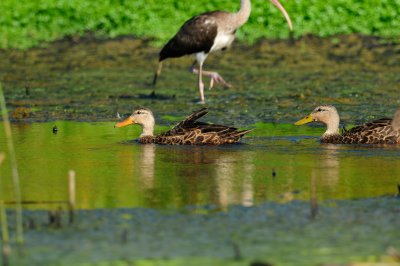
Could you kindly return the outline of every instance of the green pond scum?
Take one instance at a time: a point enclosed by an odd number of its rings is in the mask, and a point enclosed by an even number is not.
[[[210,112],[206,119],[213,122],[243,126],[260,122],[276,122],[293,123],[319,104],[331,104],[336,106],[344,124],[356,124],[377,118],[391,116],[400,104],[398,92],[400,88],[399,76],[400,68],[400,43],[379,38],[354,35],[344,35],[328,38],[305,36],[293,43],[286,41],[264,40],[250,46],[235,42],[230,50],[212,55],[205,64],[205,69],[218,71],[234,87],[229,89],[217,87],[205,93]],[[199,108],[195,76],[187,70],[193,62],[190,57],[167,60],[155,89],[151,84],[157,64],[159,49],[152,47],[145,41],[128,37],[114,40],[99,40],[90,35],[80,39],[66,39],[44,48],[35,48],[27,51],[9,50],[0,50],[0,74],[11,119],[15,121],[75,120],[82,121],[109,121],[116,118],[117,113],[125,117],[139,106],[151,108],[159,124],[167,121],[169,116],[182,118]],[[157,97],[149,97],[154,90]]]

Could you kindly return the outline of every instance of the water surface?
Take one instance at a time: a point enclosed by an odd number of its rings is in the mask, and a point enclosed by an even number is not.
[[[84,209],[100,208],[145,207],[164,209],[175,209],[190,205],[211,205],[224,208],[232,204],[249,206],[267,201],[286,202],[297,199],[302,200],[310,200],[310,185],[315,186],[319,200],[338,199],[354,199],[396,194],[396,185],[400,182],[400,146],[347,145],[326,145],[318,143],[318,137],[323,129],[319,127],[297,127],[286,124],[257,124],[253,133],[245,137],[242,144],[228,146],[212,147],[141,145],[134,142],[133,138],[139,134],[139,127],[133,126],[114,130],[112,122],[87,123],[83,122],[55,122],[51,123],[13,124],[12,128],[21,180],[23,200],[61,200],[67,198],[67,174],[70,169],[76,170],[77,180],[77,197],[78,207]],[[13,200],[8,160],[1,168],[2,192],[6,200]],[[2,127],[0,138],[2,148],[6,147]],[[35,205],[28,208],[55,208],[49,205]],[[52,134],[52,128],[55,124],[59,127],[58,134]],[[165,126],[156,130],[164,130]]]

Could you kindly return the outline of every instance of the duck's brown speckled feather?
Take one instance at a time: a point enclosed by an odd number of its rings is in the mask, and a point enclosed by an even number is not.
[[[196,121],[208,113],[205,107],[202,109],[194,113],[175,126],[174,128],[157,136],[145,136],[140,138],[139,142],[144,144],[149,143],[172,145],[215,145],[230,144],[238,142],[246,134],[252,130],[246,130],[238,131],[237,128],[228,126],[207,123]]]
[[[392,126],[392,119],[386,118],[375,120],[353,128],[349,130],[345,130],[342,134],[324,136],[320,141],[324,143],[345,144],[358,144],[356,143],[364,144],[400,144],[400,130],[394,130]]]

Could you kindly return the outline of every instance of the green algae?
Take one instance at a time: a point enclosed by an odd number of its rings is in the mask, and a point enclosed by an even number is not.
[[[399,44],[395,42],[382,43],[382,39],[352,35],[335,37],[338,43],[308,35],[292,43],[285,41],[261,41],[250,47],[237,42],[230,51],[210,56],[205,65],[206,69],[218,71],[235,87],[228,89],[218,87],[206,92],[207,105],[213,109],[209,116],[212,121],[240,126],[264,122],[292,123],[308,113],[318,104],[335,104],[345,124],[354,124],[381,117],[392,116],[399,104]],[[76,120],[83,121],[113,121],[118,113],[126,117],[136,106],[145,106],[152,110],[158,121],[162,122],[162,117],[185,117],[193,110],[199,109],[196,77],[187,70],[193,60],[189,57],[167,60],[156,89],[151,84],[156,67],[158,50],[144,41],[130,38],[111,40],[99,40],[88,37],[83,39],[56,42],[46,48],[38,48],[23,52],[13,50],[0,52],[0,78],[3,82],[8,108],[13,112],[20,107],[28,108],[27,116],[20,121]],[[154,99],[149,96],[154,90],[158,96]]]

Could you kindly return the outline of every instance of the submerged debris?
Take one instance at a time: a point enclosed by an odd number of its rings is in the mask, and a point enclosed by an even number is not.
[[[397,192],[397,197],[400,197],[400,184],[397,184],[398,194]]]
[[[49,223],[49,227],[57,228],[61,228],[62,226],[62,222],[61,224],[62,218],[62,214],[63,212],[61,208],[58,208],[60,209],[48,211]]]
[[[26,107],[18,107],[12,112],[11,117],[12,119],[19,120],[24,119],[29,117],[31,113],[31,109]]]
[[[249,265],[252,266],[273,266],[273,264],[266,262],[258,261],[254,261],[256,262],[253,262]]]

